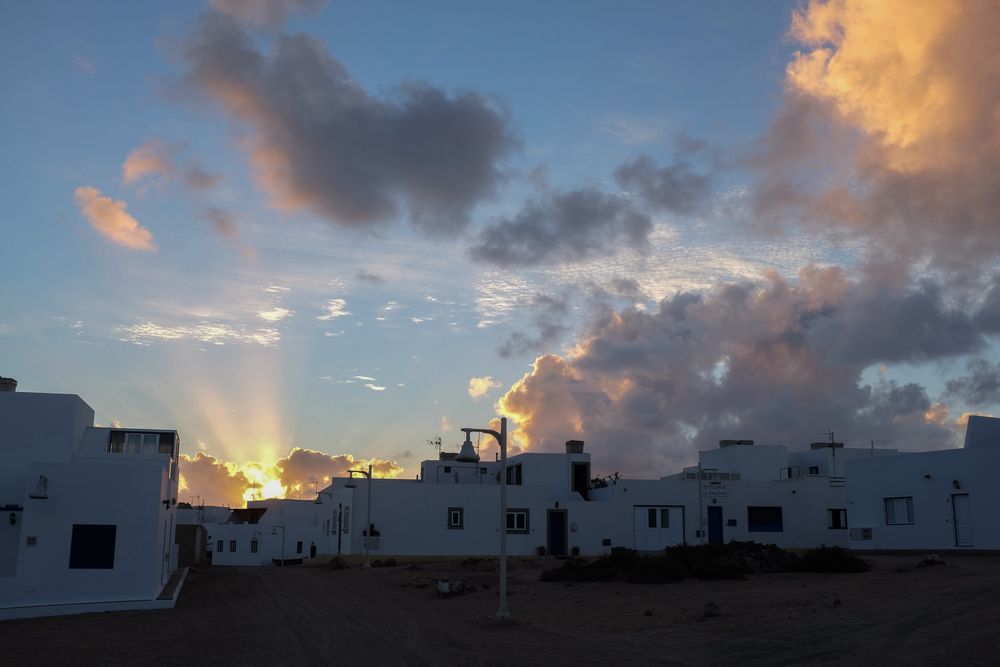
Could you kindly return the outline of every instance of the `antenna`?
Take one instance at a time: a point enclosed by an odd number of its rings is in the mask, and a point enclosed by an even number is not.
[[[436,449],[439,455],[441,451],[442,445],[442,440],[440,436],[438,436],[435,438],[426,440],[426,443]]]

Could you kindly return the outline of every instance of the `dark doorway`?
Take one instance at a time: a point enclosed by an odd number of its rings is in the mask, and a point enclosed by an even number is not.
[[[723,544],[723,513],[721,507],[713,507],[711,506],[707,508],[708,534],[708,542],[711,544]]]
[[[581,494],[584,500],[588,500],[588,492],[590,484],[590,467],[588,463],[573,463],[572,472],[572,490]]]
[[[567,553],[567,514],[566,510],[548,510],[547,516],[548,524],[548,554],[556,556],[565,556]]]

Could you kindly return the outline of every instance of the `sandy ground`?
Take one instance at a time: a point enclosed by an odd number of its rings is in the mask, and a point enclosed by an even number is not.
[[[258,568],[210,568],[191,571],[175,610],[111,613],[0,622],[0,665],[117,665],[166,664],[245,665],[638,664],[689,665],[1000,665],[1000,557],[947,556],[945,566],[915,568],[917,558],[878,556],[872,573],[841,575],[781,574],[753,576],[743,581],[710,582],[690,581],[660,585],[546,583],[538,581],[539,572],[559,562],[543,559],[512,562],[509,606],[516,622],[502,625],[492,617],[497,607],[495,561],[414,563],[388,568],[332,570],[320,567]],[[437,598],[434,579],[460,577],[471,590],[454,597]],[[703,611],[708,602],[717,602],[721,615],[706,618]]]

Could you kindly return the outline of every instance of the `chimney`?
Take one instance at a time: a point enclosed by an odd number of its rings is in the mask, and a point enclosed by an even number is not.
[[[0,392],[16,392],[17,382],[14,378],[8,378],[0,376]]]
[[[584,441],[580,440],[569,440],[565,442],[566,454],[582,454],[584,446]]]

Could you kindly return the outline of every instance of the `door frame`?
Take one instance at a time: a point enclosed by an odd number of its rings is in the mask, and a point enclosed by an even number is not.
[[[565,509],[547,509],[546,534],[546,547],[549,555],[558,555],[565,556],[569,554],[568,538],[569,532],[568,511]],[[563,542],[561,554],[556,554],[552,548],[552,527],[553,515],[561,513],[563,524]]]

